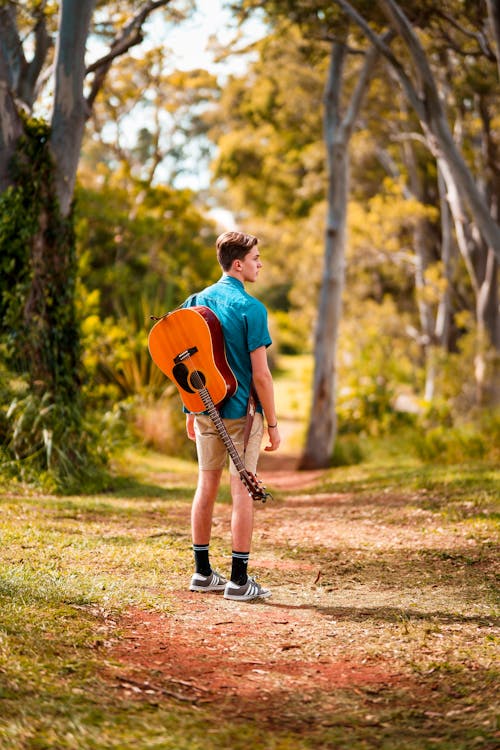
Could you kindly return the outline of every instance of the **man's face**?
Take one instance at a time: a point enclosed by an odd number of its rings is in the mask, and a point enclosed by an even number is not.
[[[240,264],[238,269],[242,275],[243,281],[246,282],[255,282],[262,267],[262,263],[260,259],[260,253],[258,247],[256,246],[250,250],[242,260],[236,262]]]

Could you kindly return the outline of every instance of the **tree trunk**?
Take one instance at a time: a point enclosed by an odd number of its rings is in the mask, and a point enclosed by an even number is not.
[[[74,459],[76,450],[80,462],[93,451],[81,426],[83,413],[80,397],[80,341],[75,307],[76,265],[72,208],[75,182],[85,124],[92,104],[114,59],[142,40],[142,26],[153,10],[168,4],[171,0],[144,0],[139,10],[119,32],[109,53],[93,64],[94,77],[87,100],[84,95],[86,41],[96,0],[60,0],[54,67],[53,107],[50,126],[39,120],[21,118],[20,109],[30,112],[51,42],[45,24],[46,2],[34,3],[30,11],[34,20],[32,58],[29,63],[24,56],[23,43],[18,31],[16,3],[0,2],[0,187],[3,203],[12,214],[7,230],[0,238],[5,255],[0,290],[13,288],[15,293],[1,294],[1,323],[7,332],[6,347],[11,367],[29,378],[31,386],[26,406],[28,417],[36,416],[30,425],[24,412],[19,418],[26,434],[20,438],[27,450],[14,453],[34,456],[33,467],[42,460],[40,448],[48,440],[50,444],[45,469],[50,465],[50,455],[59,457],[64,477],[71,466],[76,474],[83,468]],[[17,430],[13,423],[11,444],[15,447]],[[59,444],[51,442],[57,433]]]
[[[325,110],[324,117],[328,167],[327,224],[326,223],[324,266],[315,337],[315,362],[312,405],[305,449],[299,468],[319,468],[330,464],[336,432],[335,393],[336,372],[335,365],[338,331],[340,321],[345,272],[345,235],[348,189],[348,147],[347,134],[341,127],[339,102],[346,51],[345,44],[335,43],[332,48],[329,74],[325,90],[324,102]]]
[[[52,117],[52,134],[50,143],[56,167],[56,191],[62,216],[67,217],[71,206],[85,124],[88,116],[88,106],[83,94],[83,85],[86,71],[85,66],[85,52],[90,23],[95,0],[65,0],[61,3],[60,18],[60,26],[56,51],[55,74],[55,90]]]
[[[455,256],[457,251],[452,232],[452,224],[449,205],[446,199],[446,187],[441,173],[438,169],[438,183],[440,210],[441,232],[441,258],[443,265],[443,274],[446,284],[444,291],[440,298],[436,319],[435,333],[437,342],[445,351],[450,352],[450,338],[452,317],[451,294],[454,268]]]
[[[29,370],[33,388],[40,394],[50,394],[53,400],[77,406],[80,388],[80,342],[74,301],[76,281],[76,264],[72,221],[62,221],[49,192],[43,200],[44,206],[39,213],[39,230],[33,238],[31,250],[32,282],[25,304],[23,314],[25,333],[22,350],[25,360],[29,360]]]
[[[300,463],[300,469],[327,467],[331,462],[337,429],[337,422],[335,410],[336,373],[336,356],[345,274],[345,247],[349,164],[348,145],[365,90],[371,77],[378,54],[374,48],[368,51],[345,115],[341,118],[340,105],[344,66],[347,50],[344,42],[335,42],[332,46],[329,71],[324,98],[324,122],[328,169],[327,214],[324,264],[315,338],[315,363],[312,405],[305,448]]]
[[[80,350],[74,298],[76,278],[76,262],[71,211],[76,174],[87,113],[87,106],[83,96],[84,65],[85,50],[94,0],[63,0],[60,9],[59,32],[55,61],[55,89],[51,131],[45,141],[43,134],[31,134],[42,173],[37,175],[33,163],[34,189],[32,195],[38,210],[38,224],[31,242],[31,285],[26,298],[23,311],[25,356],[32,381],[38,391],[50,393],[52,397],[67,403],[74,402],[79,392],[80,370]]]
[[[14,153],[16,144],[22,133],[22,124],[11,91],[9,68],[5,58],[2,45],[0,43],[0,111],[1,115],[0,120],[0,192],[4,192],[12,182],[9,166]]]
[[[500,388],[498,380],[500,349],[499,343],[500,335],[499,325],[498,268],[496,257],[489,251],[483,277],[480,284],[476,305],[476,317],[478,329],[475,365],[476,389],[476,402],[481,405],[498,405],[500,401]],[[488,356],[489,351],[493,356]]]
[[[487,0],[488,13],[492,29],[495,42],[497,62],[499,77],[500,80],[500,0]]]
[[[336,373],[336,356],[339,326],[341,318],[342,302],[345,274],[345,234],[347,199],[348,169],[348,157],[346,144],[340,142],[331,145],[331,161],[335,171],[335,179],[329,190],[329,206],[325,239],[325,251],[323,276],[315,338],[315,364],[313,390],[313,400],[305,449],[300,465],[301,469],[326,467],[330,464],[337,430],[337,423],[335,407]]]
[[[455,188],[469,208],[474,221],[485,242],[500,261],[500,226],[491,214],[489,207],[477,186],[471,172],[453,139],[448,123],[444,107],[440,99],[433,74],[426,54],[408,19],[394,0],[378,0],[378,4],[394,28],[404,41],[412,60],[417,75],[419,87],[418,91],[402,65],[392,52],[390,48],[379,39],[366,21],[347,0],[335,0],[360,27],[381,53],[385,56],[397,75],[411,105],[418,116],[429,147],[436,159],[442,163],[446,170],[448,190],[452,179],[455,184]]]

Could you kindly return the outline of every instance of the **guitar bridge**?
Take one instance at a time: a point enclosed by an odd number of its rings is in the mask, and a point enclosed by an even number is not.
[[[174,358],[174,363],[178,364],[182,362],[186,359],[190,357],[197,352],[198,352],[198,348],[196,346],[189,348],[180,353]]]

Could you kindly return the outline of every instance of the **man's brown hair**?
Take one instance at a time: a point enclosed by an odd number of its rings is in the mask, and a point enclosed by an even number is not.
[[[217,258],[219,263],[224,271],[228,271],[231,267],[233,261],[237,259],[242,260],[248,253],[258,242],[258,237],[240,232],[234,231],[228,231],[221,234],[216,240]]]

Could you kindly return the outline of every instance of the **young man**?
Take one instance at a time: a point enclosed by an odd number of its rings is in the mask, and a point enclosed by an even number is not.
[[[244,284],[255,282],[262,267],[257,237],[239,232],[224,232],[216,240],[217,258],[224,274],[219,281],[187,299],[183,307],[202,305],[210,308],[220,321],[225,342],[227,360],[239,383],[236,393],[224,403],[220,411],[226,427],[248,471],[255,474],[263,433],[263,413],[266,419],[269,442],[265,447],[265,451],[276,451],[281,443],[277,422],[272,375],[268,365],[266,349],[271,343],[267,322],[267,311],[263,304],[246,292]],[[199,467],[198,483],[192,506],[191,517],[192,537],[196,571],[191,580],[190,591],[224,591],[224,598],[243,601],[271,596],[271,592],[263,587],[247,574],[253,529],[254,503],[231,460],[230,462],[232,560],[230,581],[211,569],[209,554],[213,510],[223,470],[228,459],[226,448],[209,416],[188,413],[186,417],[187,436],[196,442]],[[243,459],[243,446],[248,402],[252,381],[259,400]]]

